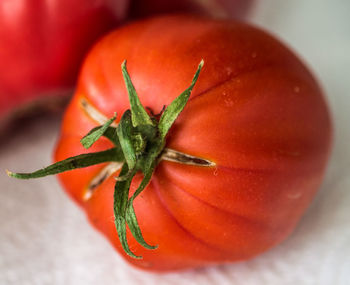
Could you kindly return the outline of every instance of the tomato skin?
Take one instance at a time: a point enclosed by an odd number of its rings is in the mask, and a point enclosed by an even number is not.
[[[80,65],[87,51],[97,38],[117,25],[125,16],[128,0],[73,0],[2,0],[0,4],[0,113],[0,120],[9,115],[15,107],[37,101],[42,98],[66,96],[72,93]]]
[[[169,271],[242,260],[255,256],[283,241],[293,230],[313,198],[322,180],[330,150],[332,126],[326,104],[318,84],[302,62],[286,47],[267,33],[248,25],[232,21],[219,21],[187,16],[166,16],[135,23],[113,32],[96,44],[84,63],[76,93],[66,112],[62,127],[62,131],[55,155],[56,162],[84,151],[78,139],[96,125],[82,110],[79,101],[83,97],[109,118],[117,111],[119,120],[123,112],[129,108],[128,97],[119,66],[124,59],[128,59],[128,70],[142,103],[158,113],[187,87],[200,60],[204,58],[205,64],[188,103],[168,135],[167,147],[216,162],[216,167],[208,168],[185,165],[164,161],[160,162],[149,185],[134,202],[136,214],[145,239],[148,243],[160,246],[155,250],[148,250],[139,245],[128,232],[128,241],[133,252],[143,256],[142,260],[131,259],[122,250],[113,221],[113,195],[115,179],[111,177],[101,184],[87,202],[82,199],[87,185],[103,166],[96,166],[60,174],[59,178],[68,193],[85,211],[91,223],[104,234],[128,262],[142,269],[156,271]],[[110,143],[103,139],[93,150],[105,150]],[[131,194],[140,181],[138,176],[131,186]]]
[[[215,17],[220,18],[240,18],[244,17],[252,6],[253,0],[209,0],[205,1],[199,0],[179,0],[175,1],[165,0],[135,0],[131,2],[130,11],[131,17],[144,17],[157,14],[170,13],[193,13]]]

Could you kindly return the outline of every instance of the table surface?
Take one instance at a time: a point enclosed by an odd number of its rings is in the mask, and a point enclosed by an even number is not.
[[[136,270],[123,261],[104,238],[90,227],[84,215],[63,192],[54,177],[29,181],[17,181],[6,176],[3,169],[26,170],[40,168],[50,163],[52,150],[58,135],[60,118],[52,116],[29,123],[19,133],[15,134],[2,144],[0,151],[0,181],[1,189],[0,212],[0,284],[12,285],[75,284],[135,284],[219,284],[255,285],[264,284],[275,285],[293,284],[306,285],[350,284],[350,170],[350,115],[350,20],[349,16],[350,0],[292,0],[286,1],[266,0],[257,2],[256,6],[249,17],[249,21],[274,33],[295,50],[308,64],[315,73],[324,88],[332,113],[335,126],[334,148],[325,180],[318,195],[292,236],[279,246],[250,261],[177,273],[157,275]]]

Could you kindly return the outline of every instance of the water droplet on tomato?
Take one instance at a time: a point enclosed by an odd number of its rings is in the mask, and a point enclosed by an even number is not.
[[[233,71],[231,67],[227,67],[226,69],[227,75],[231,75],[231,74]]]
[[[300,91],[300,87],[299,86],[295,86],[293,90],[295,93],[299,93]]]
[[[229,107],[233,106],[233,100],[231,99],[224,99],[224,102],[226,107]]]
[[[287,194],[287,198],[292,199],[292,200],[300,198],[302,195],[302,193],[300,192],[294,192],[296,193],[291,193]]]

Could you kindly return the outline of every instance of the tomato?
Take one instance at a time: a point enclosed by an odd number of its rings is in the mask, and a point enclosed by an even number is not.
[[[81,61],[92,44],[97,38],[117,25],[125,16],[128,0],[52,0],[2,0],[0,6],[0,120],[4,120],[16,108],[42,100],[44,104],[54,98],[60,98],[72,93]]]
[[[153,0],[134,0],[131,2],[130,13],[132,17],[141,17],[164,13],[172,13],[181,12],[194,13],[211,16],[222,18],[240,18],[247,14],[248,11],[252,5],[253,0],[211,0],[207,1],[197,0],[179,0],[175,1]]]
[[[55,161],[86,152],[79,139],[102,121],[117,112],[117,122],[129,107],[128,97],[119,66],[126,58],[131,78],[143,105],[156,115],[188,86],[198,63],[204,58],[205,65],[186,106],[167,136],[165,147],[213,162],[216,166],[206,167],[161,160],[148,186],[134,201],[135,212],[145,240],[150,244],[159,246],[154,250],[148,250],[138,244],[128,231],[127,236],[130,247],[135,254],[142,255],[144,259],[134,259],[125,254],[120,244],[113,220],[113,194],[118,165],[107,163],[60,174],[59,179],[69,195],[83,208],[93,226],[103,233],[128,262],[140,268],[155,271],[176,270],[249,259],[280,243],[290,235],[310,203],[321,183],[330,150],[332,128],[326,104],[319,86],[309,71],[294,53],[272,36],[254,27],[233,21],[219,21],[187,16],[164,16],[131,24],[109,34],[96,44],[83,64],[76,92],[65,114],[60,137],[55,154]],[[111,147],[111,143],[103,138],[91,147],[95,151],[101,151]],[[138,174],[131,184],[131,194],[140,182],[142,175]],[[96,187],[88,193],[92,183]]]

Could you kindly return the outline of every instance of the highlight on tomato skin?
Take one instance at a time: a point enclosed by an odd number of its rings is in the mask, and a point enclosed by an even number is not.
[[[311,202],[322,181],[330,151],[332,126],[324,96],[312,74],[291,50],[272,36],[254,27],[234,21],[218,21],[189,16],[165,16],[133,23],[111,33],[98,42],[88,55],[82,68],[76,92],[65,114],[55,154],[55,162],[86,152],[80,142],[81,137],[100,124],[99,120],[117,115],[116,122],[120,122],[122,114],[130,107],[122,73],[118,67],[127,58],[130,77],[142,104],[157,114],[187,88],[197,65],[203,59],[205,64],[186,106],[166,136],[166,148],[211,161],[216,166],[204,167],[160,160],[148,186],[134,201],[135,212],[144,240],[151,245],[159,245],[155,250],[146,249],[137,242],[127,227],[126,232],[130,250],[144,259],[135,259],[125,253],[118,238],[113,218],[113,200],[115,179],[120,170],[109,172],[105,170],[109,163],[59,174],[59,179],[67,192],[84,210],[93,226],[104,234],[125,259],[138,268],[154,271],[171,271],[249,259],[280,243],[290,235]],[[102,138],[92,146],[94,151],[102,151],[113,146],[107,139]],[[134,193],[142,178],[138,173],[131,183],[129,197]],[[86,191],[96,178],[104,177],[87,197]]]
[[[128,0],[119,0],[115,1],[107,0],[96,1],[92,0],[41,0],[37,1],[25,0],[5,0],[0,2],[0,37],[1,41],[0,56],[0,133],[10,120],[29,112],[36,114],[39,110],[54,109],[58,104],[62,105],[73,92],[81,63],[88,50],[99,37],[119,25],[126,16]]]

